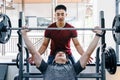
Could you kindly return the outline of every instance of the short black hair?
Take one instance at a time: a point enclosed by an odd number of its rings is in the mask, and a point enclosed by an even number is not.
[[[55,8],[55,13],[56,11],[57,10],[62,9],[66,11],[67,11],[67,9],[65,5],[57,5]]]

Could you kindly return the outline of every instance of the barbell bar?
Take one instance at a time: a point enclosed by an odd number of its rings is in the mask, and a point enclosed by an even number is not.
[[[110,28],[97,28],[99,29],[91,28],[6,28],[6,30],[5,30],[4,29],[0,31],[12,30],[22,30],[26,29],[31,30],[100,30],[107,31],[105,30],[110,31],[116,31],[116,29]]]

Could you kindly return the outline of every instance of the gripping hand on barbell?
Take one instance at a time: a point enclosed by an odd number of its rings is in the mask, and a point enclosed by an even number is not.
[[[21,31],[22,35],[26,35],[28,31],[29,32],[30,31],[27,26],[23,26]]]
[[[105,31],[100,30],[100,27],[98,26],[96,26],[92,31],[97,34],[95,35],[101,37],[105,35]]]

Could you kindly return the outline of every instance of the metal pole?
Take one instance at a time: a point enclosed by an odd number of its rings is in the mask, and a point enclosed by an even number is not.
[[[3,12],[5,15],[6,11],[6,0],[3,0]]]
[[[95,66],[96,64],[96,73],[99,73],[100,59],[99,57],[100,53],[100,47],[98,47],[96,53],[96,61]],[[99,80],[98,76],[96,79],[97,80]]]
[[[23,70],[24,72],[23,68],[24,64],[23,63],[23,42],[21,32],[21,30],[18,30],[18,34],[19,34],[18,38],[19,52],[20,56],[19,61],[19,80],[23,80]],[[19,15],[20,19],[19,17],[19,27],[21,27],[23,23],[22,24],[23,12],[20,12]]]
[[[119,13],[119,5],[120,1],[118,0],[116,0],[116,7],[115,5],[116,9],[116,12],[115,10],[117,16]],[[117,62],[119,62],[119,45],[116,44],[116,50]]]
[[[102,44],[101,52],[102,56],[101,54],[102,59],[101,57],[102,61],[101,59],[101,71],[102,79],[100,80],[106,80],[105,67],[105,53],[104,55],[105,47],[107,47],[103,45],[107,44],[105,42],[105,35],[103,35],[103,37],[101,39],[101,46]],[[100,13],[100,20],[101,18],[100,22],[101,20],[100,24],[101,22],[101,27],[104,28],[105,28],[105,23],[104,16],[104,12],[102,10]]]
[[[29,63],[27,59],[29,58],[29,52],[27,48],[25,46],[26,54],[26,71],[29,75],[30,70],[29,72],[30,67]],[[26,77],[25,80],[29,80],[29,77]]]
[[[55,18],[54,13],[55,15],[55,9],[54,11],[56,4],[57,6],[57,0],[52,0],[51,5],[52,3],[52,22],[56,21]]]
[[[3,0],[3,4],[2,8],[3,12],[1,13],[6,14],[6,0]],[[2,55],[6,56],[5,55],[5,44],[2,44]]]
[[[25,10],[25,0],[22,0],[22,6],[21,4],[22,8],[22,12],[26,11]]]

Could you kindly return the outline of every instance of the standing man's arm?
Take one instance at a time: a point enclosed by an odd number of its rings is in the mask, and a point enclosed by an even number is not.
[[[44,53],[47,48],[50,41],[50,38],[47,38],[45,37],[41,46],[38,51],[41,55]]]
[[[76,36],[76,38],[72,38],[74,45],[79,54],[82,56],[85,52],[81,46],[77,38]],[[88,61],[88,63],[91,63],[93,59],[91,56]]]
[[[81,56],[84,52],[84,51],[79,42],[77,38],[77,37],[73,38],[72,39],[72,40],[76,49]]]

